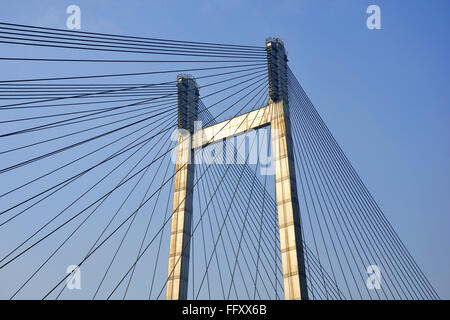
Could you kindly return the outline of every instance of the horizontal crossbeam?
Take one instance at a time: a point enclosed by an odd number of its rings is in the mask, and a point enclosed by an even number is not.
[[[270,124],[270,110],[268,105],[253,111],[249,112],[228,120],[216,124],[203,129],[197,130],[193,133],[192,146],[193,149],[199,148],[211,143],[212,143],[241,134],[249,130],[259,128]]]

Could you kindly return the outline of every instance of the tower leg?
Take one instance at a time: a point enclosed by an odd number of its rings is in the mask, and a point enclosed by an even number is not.
[[[308,299],[304,259],[303,244],[301,231],[299,205],[298,200],[292,140],[289,117],[287,109],[282,100],[276,103],[271,103],[270,107],[271,111],[271,130],[272,152],[275,170],[275,186],[279,228],[279,234],[281,254],[284,294],[286,300],[293,300]]]
[[[192,217],[193,205],[192,193],[194,177],[194,168],[192,163],[191,136],[184,136],[180,134],[178,141],[177,159],[173,201],[173,212],[171,228],[167,286],[166,299],[171,300],[186,299],[187,295],[189,266],[189,260]]]
[[[170,240],[168,271],[166,294],[166,299],[170,300],[187,299],[191,230],[192,222],[193,206],[194,166],[192,147],[192,134],[194,127],[194,123],[197,119],[198,109],[198,97],[199,93],[197,85],[194,79],[188,75],[179,75],[178,80],[178,126],[180,130],[178,139],[177,158],[175,173],[172,217]]]
[[[268,62],[269,84],[271,123],[272,155],[274,159],[275,173],[275,186],[278,217],[284,291],[285,299],[289,300],[298,299],[308,299],[302,236],[300,220],[300,213],[297,189],[294,157],[289,108],[287,78],[287,54],[282,41],[276,38],[270,38],[266,43]]]

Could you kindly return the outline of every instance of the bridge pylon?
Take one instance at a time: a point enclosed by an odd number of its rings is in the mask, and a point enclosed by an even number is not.
[[[188,286],[190,242],[193,208],[194,159],[194,152],[192,152],[192,134],[194,130],[194,123],[197,119],[198,111],[198,102],[199,90],[195,80],[191,75],[182,74],[177,77],[178,95],[178,125],[179,131],[174,184],[173,209],[170,238],[168,273],[168,278],[166,292],[166,299],[171,300],[186,299]]]
[[[268,38],[266,42],[269,84],[269,104],[261,108],[197,131],[193,131],[194,125],[198,112],[198,87],[193,78],[185,75],[178,77],[178,105],[179,111],[178,118],[179,128],[186,130],[184,135],[180,134],[178,140],[177,159],[175,179],[169,260],[168,278],[166,295],[166,299],[186,299],[189,268],[189,258],[192,216],[192,208],[194,167],[193,150],[214,142],[240,134],[248,130],[270,125],[272,145],[272,154],[275,171],[275,187],[283,279],[284,299],[289,300],[308,299],[304,254],[296,178],[293,145],[289,109],[287,78],[287,55],[283,41],[277,38]]]
[[[279,233],[284,291],[285,299],[290,300],[308,299],[303,244],[300,220],[300,211],[298,199],[294,156],[289,109],[287,78],[287,54],[282,40],[275,38],[269,38],[266,43],[268,62],[269,84],[269,100],[272,154],[275,170],[275,190],[278,215]]]

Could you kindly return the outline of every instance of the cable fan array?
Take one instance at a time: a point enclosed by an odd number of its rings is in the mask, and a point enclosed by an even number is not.
[[[340,288],[349,299],[439,299],[438,295],[396,233],[393,228],[364,185],[342,150],[333,137],[293,73],[288,68],[288,86],[291,120],[293,132],[297,178],[300,186],[299,194],[302,222],[306,242],[318,261],[330,274],[335,288]],[[366,269],[373,264],[382,270],[380,290],[374,290],[367,283],[369,276]],[[332,288],[323,280],[326,297],[330,298]],[[314,288],[310,294],[316,295]]]

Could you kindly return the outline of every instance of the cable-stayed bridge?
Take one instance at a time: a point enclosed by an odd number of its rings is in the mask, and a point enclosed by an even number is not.
[[[287,52],[281,39],[271,38],[259,46],[183,41],[64,30],[0,22],[1,63],[13,65],[29,78],[3,72],[0,81],[0,152],[1,156],[0,223],[0,267],[1,297],[5,299],[38,298],[55,299],[439,299],[438,295],[375,201],[322,119],[288,65]]]

